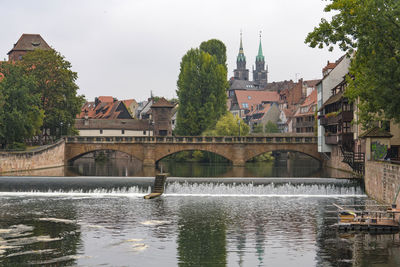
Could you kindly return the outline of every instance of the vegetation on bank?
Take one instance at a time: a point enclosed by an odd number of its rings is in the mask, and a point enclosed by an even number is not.
[[[77,78],[77,73],[71,70],[71,65],[61,54],[54,50],[43,50],[37,49],[24,55],[21,61],[13,62],[2,62],[0,65],[0,72],[4,74],[4,78],[0,83],[0,143],[3,148],[12,149],[20,149],[25,147],[24,141],[35,136],[41,136],[45,130],[47,135],[75,134],[74,121],[77,113],[79,113],[85,97],[77,95],[78,87],[75,82]]]
[[[389,120],[393,119],[397,122],[400,122],[400,48],[400,2],[396,0],[330,0],[324,10],[326,12],[331,12],[335,13],[330,22],[322,18],[318,27],[308,34],[305,40],[311,47],[323,48],[328,46],[331,51],[335,45],[352,57],[349,73],[346,79],[348,85],[345,94],[352,101],[356,101],[359,109],[359,121],[366,129],[374,125],[376,121]]]

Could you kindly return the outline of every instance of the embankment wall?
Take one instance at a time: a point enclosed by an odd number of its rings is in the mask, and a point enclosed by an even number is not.
[[[396,195],[400,187],[400,165],[393,164],[386,162],[370,161],[366,161],[365,170],[365,188],[368,195],[373,198],[383,203],[390,204],[396,202],[397,206],[400,207],[400,196],[395,200]]]
[[[11,152],[0,152],[0,173],[8,172],[29,170],[55,167],[64,165],[65,151],[65,144],[64,140],[61,140],[56,143],[51,145],[43,146],[37,149],[31,151]]]

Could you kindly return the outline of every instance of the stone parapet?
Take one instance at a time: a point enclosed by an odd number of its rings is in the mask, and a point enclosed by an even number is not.
[[[64,165],[65,154],[65,144],[64,140],[61,140],[56,143],[51,145],[43,146],[34,150],[30,151],[12,152],[0,152],[0,173],[6,172],[21,171],[62,166]]]

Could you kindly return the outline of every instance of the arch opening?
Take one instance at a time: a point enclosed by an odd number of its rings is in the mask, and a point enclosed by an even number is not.
[[[143,166],[142,161],[127,153],[122,151],[106,149],[99,149],[86,152],[74,157],[68,161],[68,169],[71,174],[86,176],[134,176],[138,175],[142,172]]]
[[[228,164],[226,163],[232,164],[231,160],[220,154],[206,150],[196,149],[189,149],[185,150],[175,151],[162,156],[160,159],[158,159],[156,163],[171,161],[178,162],[188,162],[209,163],[223,163]]]

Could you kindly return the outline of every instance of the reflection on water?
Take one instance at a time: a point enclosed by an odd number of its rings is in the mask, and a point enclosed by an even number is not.
[[[258,197],[240,197],[241,186],[237,185],[237,194],[227,197],[216,196],[166,195],[159,199],[149,201],[137,196],[67,196],[63,195],[43,196],[14,196],[3,193],[0,201],[0,266],[44,265],[57,266],[156,266],[236,266],[398,266],[400,259],[400,240],[398,234],[382,235],[372,235],[360,233],[346,234],[339,233],[332,227],[337,221],[331,203],[335,202],[342,205],[374,203],[364,197]]]
[[[327,168],[321,168],[320,163],[312,158],[300,158],[280,159],[269,162],[248,162],[245,167],[239,167],[226,163],[208,163],[186,162],[176,162],[162,161],[158,163],[158,169],[168,173],[170,177],[322,177],[351,178],[353,175],[335,169]],[[132,158],[113,158],[104,162],[97,162],[92,158],[80,158],[72,163],[70,166],[40,170],[17,172],[2,175],[25,176],[105,176],[138,177],[154,177],[156,172],[156,168],[142,166],[141,162]]]

